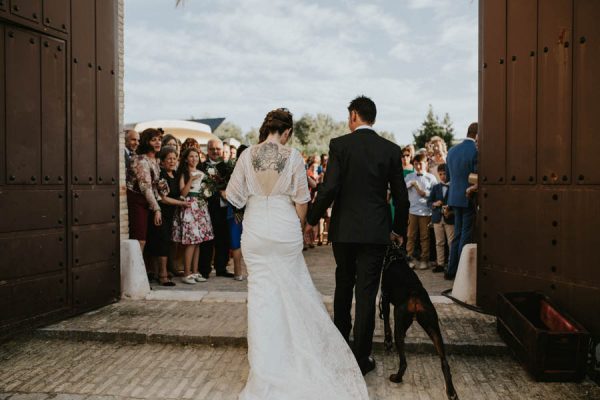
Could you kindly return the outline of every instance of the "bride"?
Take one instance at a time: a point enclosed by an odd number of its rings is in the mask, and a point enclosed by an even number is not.
[[[237,208],[246,207],[241,247],[248,270],[248,354],[250,370],[246,386],[239,396],[239,400],[303,400],[307,399],[348,400],[368,399],[366,384],[353,354],[332,321],[310,276],[302,254],[303,242],[302,227],[306,216],[309,193],[303,159],[298,151],[285,145],[293,131],[292,114],[286,109],[277,109],[268,113],[260,130],[259,144],[252,146],[240,156],[226,190],[226,199]]]

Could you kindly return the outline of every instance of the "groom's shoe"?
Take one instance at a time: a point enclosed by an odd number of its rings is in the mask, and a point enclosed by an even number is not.
[[[363,377],[364,376],[368,373],[376,368],[376,363],[372,356],[369,356],[369,357],[359,364]]]

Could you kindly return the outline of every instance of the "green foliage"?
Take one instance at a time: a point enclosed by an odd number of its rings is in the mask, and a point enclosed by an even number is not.
[[[242,129],[237,125],[233,123],[229,122],[223,122],[213,133],[217,136],[222,140],[230,138],[233,138],[242,142],[245,140],[242,134]]]
[[[253,128],[245,134],[244,139],[245,140],[241,141],[247,145],[251,145],[259,143],[258,142],[259,134],[258,129],[254,128]]]
[[[448,148],[451,148],[454,137],[454,129],[448,113],[445,114],[443,119],[440,123],[438,116],[434,114],[432,106],[430,105],[426,116],[420,128],[413,132],[413,136],[416,148],[423,148],[428,141],[434,136],[439,136],[445,141]]]
[[[382,137],[394,143],[396,143],[396,139],[394,134],[392,132],[384,131],[378,131],[378,134]]]
[[[346,122],[336,121],[329,115],[320,113],[316,115],[305,114],[294,122],[294,128],[291,145],[307,155],[328,153],[329,143],[331,139],[341,136],[349,132],[349,129]],[[244,142],[247,144],[256,144],[258,141],[258,130],[254,128],[246,134]],[[384,131],[380,131],[379,135],[395,143],[395,137],[392,132]]]
[[[348,133],[348,128],[345,122],[335,122],[332,117],[328,115],[319,113],[315,116],[309,114],[305,114],[295,122],[294,127],[293,146],[308,154],[318,154],[327,153],[330,139],[334,138]]]

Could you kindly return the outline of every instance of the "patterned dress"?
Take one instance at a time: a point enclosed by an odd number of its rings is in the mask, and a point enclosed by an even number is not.
[[[195,245],[210,240],[214,239],[212,224],[208,210],[206,201],[201,191],[201,183],[205,174],[200,171],[194,171],[190,175],[201,175],[201,179],[196,180],[192,185],[188,194],[185,198],[186,201],[192,201],[191,207],[187,208],[180,207],[174,218],[172,236],[173,241],[186,245]]]

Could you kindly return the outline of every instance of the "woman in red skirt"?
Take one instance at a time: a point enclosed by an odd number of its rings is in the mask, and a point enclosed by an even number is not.
[[[161,131],[150,128],[143,131],[140,136],[140,143],[137,149],[137,155],[132,157],[126,178],[128,211],[129,211],[129,226],[130,238],[139,241],[143,252],[147,237],[149,219],[156,225],[160,225],[162,221],[161,211],[158,201],[162,196],[166,196],[168,189],[165,184],[160,184],[160,169],[156,156],[161,149]],[[149,217],[152,212],[152,218]]]

